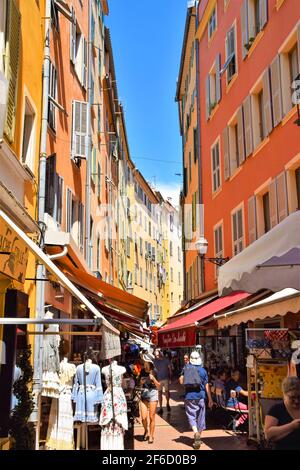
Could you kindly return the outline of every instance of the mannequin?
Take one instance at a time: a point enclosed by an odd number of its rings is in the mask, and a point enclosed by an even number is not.
[[[85,362],[77,367],[74,382],[72,397],[73,400],[76,404],[76,409],[74,417],[74,421],[78,421],[88,423],[97,423],[99,419],[98,409],[98,405],[102,403],[103,399],[103,392],[102,388],[100,367],[93,363],[93,357],[92,353],[89,353]],[[84,375],[84,370],[85,372],[85,378]]]
[[[101,410],[100,421],[100,425],[102,426],[101,439],[101,450],[124,450],[124,433],[128,428],[127,405],[126,399],[122,387],[122,377],[126,372],[125,367],[119,366],[117,361],[112,361],[109,365],[103,368],[102,372],[105,377],[107,388],[104,394],[104,402]]]
[[[46,333],[53,332],[53,335],[45,335],[43,343],[43,381],[42,396],[45,396],[55,398],[59,398],[59,392],[60,380],[58,374],[60,370],[59,352],[60,336],[56,334],[59,330],[59,325],[47,325],[45,329]],[[51,311],[47,311],[44,318],[49,319],[53,319],[53,314]]]
[[[60,380],[59,395],[59,399],[53,399],[51,406],[48,429],[46,443],[46,447],[49,449],[62,450],[74,450],[73,428],[72,390],[73,379],[76,372],[76,368],[74,364],[69,363],[67,357],[64,357],[60,363],[60,371],[59,376]]]

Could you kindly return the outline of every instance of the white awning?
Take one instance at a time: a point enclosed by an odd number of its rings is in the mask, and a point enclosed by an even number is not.
[[[272,258],[277,257],[280,262],[280,258],[295,248],[300,249],[300,210],[291,214],[284,220],[237,255],[219,269],[218,284],[219,296],[223,296],[233,291],[238,291],[242,290],[250,293],[254,293],[262,289],[268,289],[274,292],[279,291],[285,288],[292,288],[300,290],[300,266],[296,259],[294,265],[281,263],[271,266],[261,266]]]
[[[26,244],[28,248],[34,255],[47,269],[50,273],[56,277],[63,287],[67,289],[74,297],[87,307],[88,310],[92,312],[95,317],[102,319],[102,328],[105,327],[105,332],[110,331],[109,340],[109,348],[106,348],[107,354],[106,359],[118,356],[121,352],[120,337],[119,339],[120,332],[109,323],[105,318],[94,306],[66,276],[62,272],[51,260],[28,236],[0,209],[0,216],[11,228]]]
[[[214,316],[218,323],[218,328],[223,328],[251,321],[262,320],[268,318],[274,318],[278,316],[285,316],[288,312],[297,313],[300,311],[300,291],[290,288],[286,288],[281,291],[271,295],[264,299],[254,303],[253,304],[236,310],[230,311],[222,315]]]

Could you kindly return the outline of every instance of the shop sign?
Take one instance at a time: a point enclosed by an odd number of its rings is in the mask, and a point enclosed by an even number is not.
[[[185,347],[194,346],[196,337],[195,332],[195,328],[194,328],[175,330],[177,331],[172,331],[164,333],[163,332],[158,334],[158,342],[160,347],[167,348],[172,348]]]
[[[22,283],[25,283],[25,275],[27,266],[29,251],[27,246],[24,242],[4,221],[0,219],[0,272]]]

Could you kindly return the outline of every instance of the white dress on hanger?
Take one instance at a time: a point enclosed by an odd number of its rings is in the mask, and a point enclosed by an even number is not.
[[[128,427],[127,403],[122,386],[122,377],[126,370],[124,367],[118,365],[116,361],[113,361],[112,364],[102,369],[102,373],[104,374],[107,388],[104,394],[104,401],[101,410],[100,420],[99,423],[102,427],[101,436],[101,450],[124,450],[124,434]],[[111,372],[112,374],[112,378],[113,394],[111,390]]]
[[[46,448],[54,450],[74,450],[73,425],[72,392],[73,379],[76,372],[76,368],[74,364],[69,364],[66,358],[60,364],[60,371],[59,375],[60,379],[59,398],[52,400],[49,421],[46,443]]]

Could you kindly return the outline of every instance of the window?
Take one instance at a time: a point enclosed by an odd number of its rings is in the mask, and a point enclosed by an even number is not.
[[[268,0],[244,0],[242,5],[241,12],[242,45],[242,55],[244,60],[255,39],[258,34],[264,27],[268,20]]]
[[[233,242],[233,251],[234,255],[236,255],[242,251],[244,247],[244,240],[243,219],[243,210],[242,208],[238,210],[232,215]]]
[[[6,25],[7,17],[6,19],[7,9],[7,4],[6,0],[1,0],[0,3],[0,70],[3,74],[4,73],[5,63],[5,57],[6,37]]]
[[[101,241],[99,233],[97,236],[97,261],[96,259],[97,265],[97,271],[101,271]]]
[[[235,74],[236,74],[237,70],[236,44],[235,43],[235,26],[233,26],[229,31],[227,34],[226,39],[226,62],[223,68],[223,71],[227,70],[227,84],[229,84]]]
[[[35,113],[30,103],[29,99],[25,96],[25,104],[23,126],[22,154],[22,161],[33,173],[34,171],[35,146]]]
[[[140,254],[142,257],[143,253],[143,242],[142,238],[139,239],[140,249]]]
[[[262,88],[257,94],[252,95],[252,107],[253,117],[252,122],[253,130],[254,148],[256,148],[264,139],[267,135],[266,130],[265,120],[264,101],[264,93]]]
[[[174,295],[172,291],[171,293],[171,302],[175,301],[174,300]]]
[[[67,187],[66,196],[66,232],[70,233],[71,232],[72,224],[72,193],[70,189],[68,188]]]
[[[170,241],[170,255],[172,258],[173,254],[173,243],[174,242]]]
[[[170,214],[170,231],[173,232],[174,228],[174,215],[172,214]]]
[[[49,88],[49,97],[50,97],[48,105],[48,123],[50,127],[53,131],[56,131],[56,107],[55,105],[51,100],[52,97],[56,102],[57,100],[57,71],[54,65],[50,61],[50,67]]]
[[[151,272],[149,276],[150,280],[149,278],[150,288],[150,292],[152,292],[152,276]]]
[[[140,268],[140,287],[143,287],[143,275],[142,268]]]
[[[216,30],[217,24],[216,7],[215,7],[209,19],[208,26],[208,38],[210,39],[212,36],[215,30]]]
[[[10,2],[0,2],[1,4],[6,3],[6,7],[9,3],[9,8],[8,15],[5,15],[5,5],[1,5],[0,14],[0,46],[6,43],[6,49],[5,53],[6,61],[5,73],[9,81],[6,114],[6,119],[4,131],[11,143],[14,139],[16,114],[18,79],[20,55],[20,37],[21,17],[17,6],[15,0],[11,0]],[[2,61],[4,56],[1,53],[0,62]],[[6,26],[4,22],[6,18]]]
[[[79,25],[76,19],[74,8],[72,7],[73,22],[71,22],[70,41],[70,58],[75,68],[76,73],[79,80],[82,86],[86,88],[87,82],[87,42],[82,33],[81,32]]]
[[[149,235],[151,238],[151,222],[149,222]]]
[[[270,209],[269,192],[266,192],[263,196],[262,198],[263,202],[263,206],[264,224],[264,233],[267,233],[270,229],[271,228],[270,221]]]
[[[236,169],[242,164],[245,159],[244,136],[243,113],[243,109],[240,107],[237,113],[230,123],[228,130],[228,155],[226,155],[224,148],[224,160],[228,158],[230,162],[224,162],[225,168],[228,164],[229,168],[229,176],[233,175]],[[252,128],[249,129],[252,130]]]
[[[181,249],[182,248],[178,247],[178,261],[181,262]]]
[[[145,289],[148,290],[148,273],[149,272],[145,271]]]
[[[181,286],[181,274],[182,273],[178,272],[178,285]]]
[[[137,286],[138,282],[138,267],[139,266],[135,265],[135,283]]]
[[[214,146],[212,149],[212,166],[213,186],[213,192],[215,192],[220,188],[221,184],[220,160],[220,149],[219,140]]]
[[[56,169],[56,154],[51,156],[47,157],[46,164],[46,183],[45,206],[45,212],[51,216],[60,225],[62,221],[62,208],[63,186],[63,179],[57,174]]]
[[[189,152],[189,180],[191,183],[192,173],[192,163],[191,152]]]
[[[173,276],[173,269],[171,266],[170,271],[170,279],[172,283],[174,281]]]
[[[101,196],[101,166],[99,162],[98,161],[97,170],[97,195],[99,199]]]
[[[282,111],[277,105],[277,110],[279,110],[279,116],[276,122],[289,112],[295,104],[295,100],[293,100],[294,88],[293,84],[299,74],[300,69],[299,66],[300,44],[300,34],[297,35],[295,31],[291,40],[286,47],[282,50],[282,52],[278,58],[277,68],[275,70],[273,65],[273,78],[275,86],[275,93],[278,88],[278,99],[282,96]],[[276,74],[277,70],[279,75]],[[281,110],[282,114],[280,114]],[[273,80],[272,85],[273,87]]]
[[[87,125],[87,103],[85,102],[73,101],[73,108],[72,113],[73,111],[72,130],[72,158],[80,157],[82,158],[86,158],[86,147]]]

